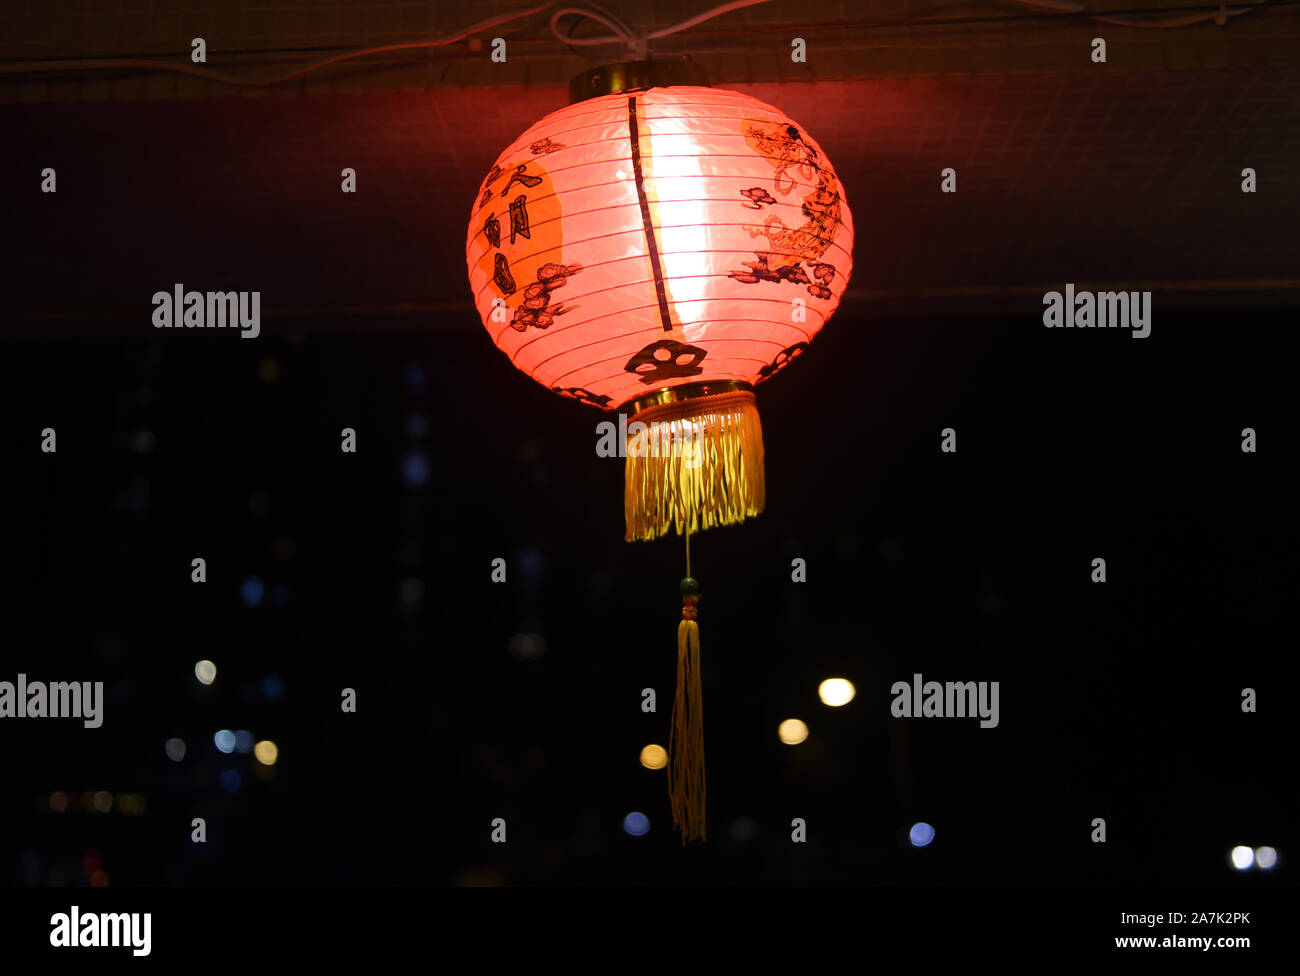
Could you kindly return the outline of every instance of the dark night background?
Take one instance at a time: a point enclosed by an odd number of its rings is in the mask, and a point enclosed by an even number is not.
[[[5,347],[10,481],[19,491],[10,532],[7,614],[23,639],[10,645],[5,677],[104,679],[109,700],[102,730],[56,721],[5,722],[6,877],[19,884],[84,883],[83,854],[95,850],[113,883],[236,881],[620,882],[624,881],[1074,883],[1221,879],[1232,845],[1269,843],[1286,854],[1294,827],[1293,775],[1284,757],[1296,533],[1287,404],[1292,349],[1284,316],[1162,318],[1157,297],[1153,336],[1043,330],[1031,301],[1018,321],[906,322],[839,317],[795,368],[759,389],[767,449],[768,509],[758,520],[695,538],[692,563],[705,588],[702,618],[711,841],[683,852],[671,826],[662,774],[639,766],[640,747],[667,739],[682,551],[678,541],[622,542],[622,461],[594,457],[596,410],[548,395],[473,332],[447,342],[440,362],[416,336],[26,342]],[[917,671],[930,680],[1000,680],[1001,724],[889,718],[889,685]],[[143,792],[144,815],[49,812],[53,789]],[[246,727],[282,749],[271,780],[254,778],[252,756],[217,753],[213,732]],[[817,702],[818,681],[847,675],[860,694],[841,710]],[[777,741],[776,724],[793,715],[809,722],[811,738],[793,749]],[[936,825],[931,849],[907,849],[897,835],[917,819]],[[511,635],[537,632],[546,642],[540,657],[511,655]],[[620,821],[632,809],[650,816],[649,836],[626,837]],[[58,429],[57,456],[31,448],[42,426]],[[267,702],[259,687],[268,672],[283,676],[283,700]],[[197,659],[215,660],[218,680],[205,688],[192,675]],[[262,602],[248,607],[240,589],[250,575],[264,581]],[[488,564],[498,554],[509,561],[509,583],[491,584]],[[190,817],[208,818],[207,846],[188,843]],[[1259,430],[1259,454],[1240,453],[1241,427]],[[488,843],[494,816],[508,819],[508,845]],[[806,817],[810,843],[791,845],[788,823]],[[938,452],[943,426],[958,429],[958,454]],[[358,430],[358,454],[338,451],[341,427]],[[208,559],[209,583],[191,584],[189,560]],[[1240,713],[1240,690],[1258,689],[1259,714]],[[1107,818],[1108,844],[1089,843],[1092,817]],[[182,764],[163,755],[171,735],[190,746]],[[641,688],[657,688],[660,713],[640,712]],[[338,710],[343,686],[358,689],[358,714]],[[1089,582],[1093,556],[1107,558],[1109,583]],[[808,560],[808,584],[789,581],[794,556]],[[237,793],[218,786],[225,768],[243,774]],[[153,431],[148,451],[131,435]]]
[[[105,681],[104,727],[67,720],[0,721],[0,884],[28,902],[179,905],[203,886],[644,885],[839,885],[870,886],[883,907],[919,893],[918,918],[956,890],[960,907],[1001,904],[981,889],[1078,889],[1099,914],[1082,930],[1095,941],[1119,933],[1113,911],[1244,910],[1250,898],[1291,896],[1298,813],[1294,750],[1297,561],[1295,381],[1300,205],[1300,5],[1271,3],[1216,25],[1145,31],[1008,2],[952,11],[884,0],[775,0],[662,39],[658,52],[696,58],[719,86],[749,92],[803,123],[837,167],[856,226],[853,277],[839,310],[799,362],[757,390],[766,446],[767,510],[756,519],[691,539],[701,610],[710,840],[684,850],[672,826],[664,774],[639,765],[642,746],[668,743],[684,559],[681,541],[623,542],[623,461],[595,456],[599,411],[548,393],[494,349],[471,306],[464,259],[465,226],[480,181],[505,145],[567,99],[568,79],[618,52],[564,45],[540,16],[478,33],[511,40],[507,65],[464,43],[355,61],[267,89],[242,89],[155,71],[10,72],[47,58],[187,58],[191,36],[207,35],[213,69],[259,78],[341,50],[451,34],[513,5],[232,0],[215,10],[171,0],[104,10],[73,0],[58,12],[0,10],[0,182],[6,246],[0,265],[0,475],[5,483],[2,679]],[[174,285],[262,292],[261,337],[151,328],[151,295]],[[1152,291],[1153,331],[1044,329],[1041,296],[1065,287]],[[1000,681],[1000,723],[890,718],[890,686],[917,673],[932,681]],[[701,13],[704,0],[609,0],[646,29]],[[217,730],[248,730],[280,747],[274,767],[214,747]],[[1234,845],[1277,847],[1276,868],[1235,872],[1227,858]],[[819,681],[851,678],[858,697],[838,710],[818,702]],[[1180,906],[1130,895],[1145,885],[1216,896]],[[782,745],[776,726],[794,716],[811,727],[803,745]],[[199,914],[160,926],[160,938],[190,939]],[[935,826],[934,844],[914,850],[906,833],[919,820]],[[1288,937],[1278,912],[1247,934]],[[809,39],[808,63],[788,62],[791,35]],[[353,892],[330,910],[359,913],[372,895]],[[622,831],[630,811],[649,816],[647,836]],[[1098,33],[1111,45],[1106,66],[1086,56]],[[339,193],[340,168],[357,168],[358,193]],[[38,192],[43,167],[58,169],[58,193]],[[84,808],[98,790],[114,794],[109,813]],[[47,912],[15,941],[44,941]],[[958,170],[958,193],[938,192],[943,168]],[[191,818],[207,819],[207,844],[190,843]],[[958,453],[939,452],[942,428],[957,429]],[[218,665],[212,686],[194,678],[199,659]],[[340,452],[341,428],[357,430],[357,454]],[[342,688],[357,689],[357,714],[340,712]],[[790,843],[792,818],[807,820],[807,844]],[[507,819],[508,844],[489,842],[495,817]],[[44,427],[57,429],[57,454],[40,453]],[[1242,168],[1258,170],[1257,193],[1241,193]],[[1242,428],[1258,431],[1258,453],[1240,451]],[[490,582],[493,558],[507,559],[508,583]],[[1093,558],[1107,559],[1108,583],[1090,582]],[[207,583],[189,581],[194,557],[207,559]],[[644,687],[657,689],[658,713],[641,712]],[[1244,687],[1257,690],[1258,713],[1241,713]],[[172,736],[188,745],[181,763],[163,752]],[[1107,843],[1090,842],[1093,818],[1106,818]],[[795,557],[807,560],[807,583],[790,581]],[[897,929],[856,920],[873,940]]]

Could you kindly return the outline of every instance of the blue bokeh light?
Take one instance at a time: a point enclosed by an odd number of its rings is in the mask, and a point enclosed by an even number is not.
[[[648,833],[650,829],[650,824],[648,818],[642,813],[634,811],[628,814],[623,821],[623,828],[626,833],[632,836],[642,836]]]
[[[910,841],[914,847],[921,848],[928,846],[933,840],[935,836],[935,829],[930,825],[923,822],[919,822],[913,825],[909,833],[909,837]]]
[[[515,563],[521,575],[530,578],[537,578],[542,572],[545,565],[545,560],[541,551],[536,548],[529,546],[520,549],[516,554]]]
[[[425,484],[428,480],[430,472],[429,458],[424,452],[409,452],[403,459],[403,478],[408,485],[417,486]]]
[[[404,364],[403,373],[404,385],[408,393],[419,395],[425,392],[427,385],[427,374],[423,364],[416,360],[409,360]]]
[[[283,697],[284,689],[284,681],[278,673],[269,673],[264,678],[261,686],[262,694],[268,701],[277,702]]]
[[[258,605],[261,601],[264,593],[264,588],[262,580],[256,576],[250,576],[244,580],[241,589],[241,595],[245,604],[250,607]]]
[[[421,439],[429,434],[430,426],[428,415],[423,412],[417,411],[408,414],[405,427],[407,436],[413,439]]]

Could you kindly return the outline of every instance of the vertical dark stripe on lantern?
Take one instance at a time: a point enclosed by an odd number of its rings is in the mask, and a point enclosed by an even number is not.
[[[632,95],[628,100],[629,127],[632,158],[637,192],[654,278],[656,292],[662,324],[665,331],[671,331],[673,327],[667,299],[663,275],[647,197],[644,189],[636,98]]]

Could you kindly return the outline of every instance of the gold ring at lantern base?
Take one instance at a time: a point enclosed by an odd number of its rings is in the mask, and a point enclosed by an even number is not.
[[[761,513],[765,504],[764,452],[760,420],[752,390],[736,389],[725,392],[679,398],[640,409],[629,423],[626,446],[625,497],[626,540],[653,540],[673,529],[679,534],[692,534],[715,526],[734,524]]]
[[[571,104],[610,94],[658,87],[677,86],[709,87],[707,74],[701,65],[688,60],[664,59],[613,63],[586,71],[571,80],[569,87]]]
[[[661,389],[634,399],[624,404],[619,410],[634,416],[649,408],[686,400],[739,391],[753,392],[753,385],[743,381],[727,380],[725,381],[709,381],[684,384],[675,387]]]

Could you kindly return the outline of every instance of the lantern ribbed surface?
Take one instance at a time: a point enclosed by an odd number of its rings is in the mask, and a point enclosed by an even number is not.
[[[601,96],[570,105],[540,120],[502,153],[478,190],[468,230],[467,261],[474,302],[494,342],[516,366],[553,391],[612,411],[654,391],[710,381],[763,382],[801,354],[835,309],[851,275],[852,221],[842,188],[829,161],[810,135],[776,108],[741,93],[705,87],[672,86]]]

